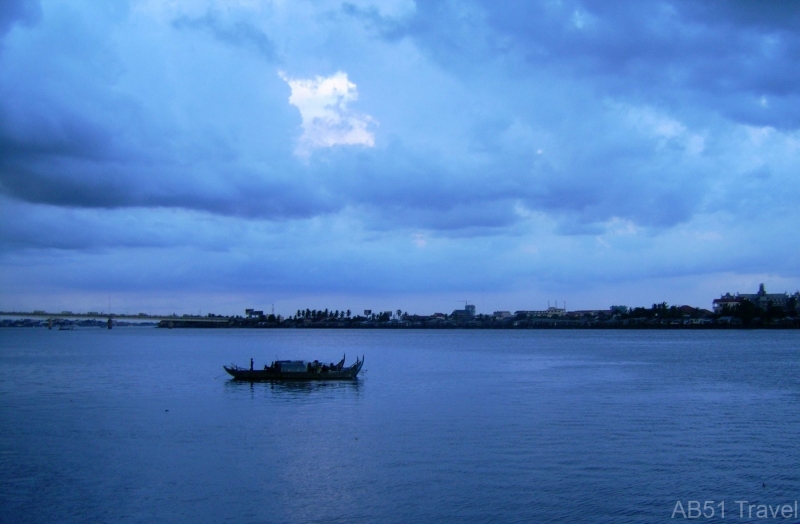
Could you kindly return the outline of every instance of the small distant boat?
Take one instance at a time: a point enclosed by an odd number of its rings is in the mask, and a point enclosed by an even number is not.
[[[312,362],[300,360],[280,360],[272,362],[269,366],[265,365],[263,369],[254,369],[252,359],[250,369],[234,365],[222,367],[236,380],[252,381],[301,380],[305,381],[312,380],[349,380],[356,379],[364,363],[364,356],[359,361],[358,357],[355,363],[345,368],[345,357],[337,364],[323,364],[316,360]]]
[[[73,330],[74,328],[75,327],[71,324],[59,324],[58,329],[59,331],[64,330]]]

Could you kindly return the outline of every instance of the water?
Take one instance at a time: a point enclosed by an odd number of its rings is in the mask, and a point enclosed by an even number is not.
[[[800,333],[793,331],[535,331],[161,330],[150,328],[84,329],[58,332],[41,329],[0,329],[0,522],[247,522],[292,523],[658,522],[670,521],[677,502],[714,500],[717,522],[720,502],[725,503],[725,520],[765,522],[739,513],[738,499],[753,504],[785,504],[800,499]],[[264,365],[275,358],[338,360],[345,351],[349,362],[362,353],[366,358],[364,377],[356,383],[276,384],[232,383],[221,369],[225,363]]]

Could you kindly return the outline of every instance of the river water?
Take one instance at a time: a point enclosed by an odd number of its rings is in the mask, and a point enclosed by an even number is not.
[[[795,513],[786,518],[757,518],[758,506],[793,505],[800,497],[800,334],[796,331],[483,331],[309,330],[170,330],[132,328],[59,330],[0,329],[0,522],[183,522],[356,523],[665,522],[689,516],[693,501],[713,501],[714,516],[701,522],[800,522]],[[343,354],[366,357],[363,375],[357,382],[302,384],[234,383],[223,373],[222,364],[248,365],[252,356],[259,367],[276,359],[315,359],[336,363]]]

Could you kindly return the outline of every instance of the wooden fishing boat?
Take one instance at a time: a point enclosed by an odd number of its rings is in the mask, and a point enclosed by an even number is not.
[[[222,367],[236,380],[252,381],[298,380],[302,381],[315,380],[352,380],[356,378],[364,363],[364,356],[359,361],[358,357],[355,363],[345,368],[345,357],[337,364],[323,364],[316,360],[312,362],[300,360],[281,360],[275,361],[261,369],[254,368],[252,358],[250,369],[234,365]]]

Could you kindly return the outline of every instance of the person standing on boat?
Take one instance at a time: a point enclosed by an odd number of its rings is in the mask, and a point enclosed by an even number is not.
[[[254,360],[252,357],[250,360],[250,370],[253,371],[254,367]]]

